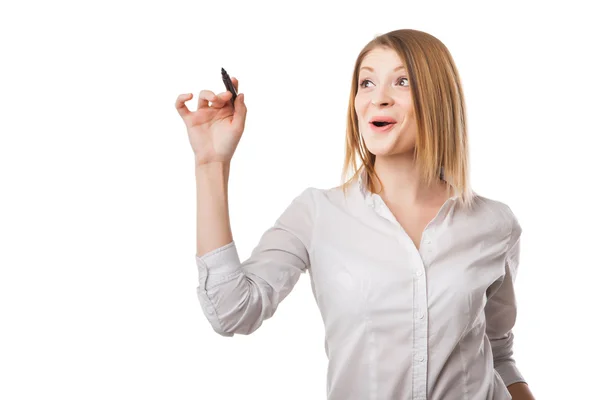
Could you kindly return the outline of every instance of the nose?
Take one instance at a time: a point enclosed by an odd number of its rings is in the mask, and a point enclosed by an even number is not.
[[[371,101],[371,105],[372,104],[376,106],[387,106],[391,103],[387,101]]]
[[[375,94],[371,100],[371,104],[377,106],[388,106],[393,104],[394,102],[392,97],[388,96],[385,92],[386,91],[379,91],[379,92]]]

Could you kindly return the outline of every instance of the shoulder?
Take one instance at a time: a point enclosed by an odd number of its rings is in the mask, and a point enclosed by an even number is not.
[[[360,196],[357,192],[355,187],[350,187],[345,191],[340,187],[322,188],[311,186],[298,191],[293,201],[293,209],[302,209],[306,214],[310,214],[312,220],[318,220],[325,216],[329,220],[337,218],[342,218],[350,214],[354,214],[360,210],[361,200]]]
[[[494,221],[502,225],[510,239],[510,243],[514,243],[519,238],[522,230],[518,219],[514,212],[506,202],[479,195],[477,195],[475,199],[476,204],[482,208],[489,217],[493,218]]]
[[[491,212],[496,214],[500,217],[507,220],[512,221],[517,219],[514,213],[507,203],[496,199],[494,199],[477,194],[475,198],[475,202],[486,209],[486,211]]]
[[[287,208],[286,213],[299,213],[304,214],[305,217],[314,215],[318,206],[319,201],[322,196],[322,190],[314,187],[306,187],[295,193],[295,194]]]
[[[335,187],[322,188],[312,187],[307,187],[303,189],[297,197],[305,200],[306,201],[312,201],[317,206],[321,205],[325,203],[336,205],[341,205],[348,201],[354,194],[354,189],[351,185],[345,192],[340,185]]]

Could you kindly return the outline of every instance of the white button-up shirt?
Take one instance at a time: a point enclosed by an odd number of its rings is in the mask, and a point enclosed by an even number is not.
[[[508,205],[477,195],[471,210],[461,208],[456,196],[448,199],[425,229],[418,250],[380,196],[366,190],[364,172],[345,197],[341,188],[321,189],[309,187],[298,195],[264,234],[248,259],[241,263],[234,242],[196,258],[199,274],[198,297],[204,313],[215,331],[224,336],[252,333],[273,314],[304,272],[309,272],[312,290],[325,326],[325,349],[329,361],[327,372],[327,400],[503,400],[512,398],[505,386],[525,380],[514,363],[512,347],[516,308],[514,284],[519,260],[521,227]]]

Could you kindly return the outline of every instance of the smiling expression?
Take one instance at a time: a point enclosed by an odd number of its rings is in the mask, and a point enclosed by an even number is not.
[[[387,48],[377,48],[369,52],[362,61],[359,71],[357,92],[355,98],[355,108],[361,134],[369,151],[378,156],[388,156],[413,151],[416,138],[416,126],[409,78],[405,64],[395,51]],[[376,121],[387,121],[392,123],[385,126],[377,127],[383,123]]]

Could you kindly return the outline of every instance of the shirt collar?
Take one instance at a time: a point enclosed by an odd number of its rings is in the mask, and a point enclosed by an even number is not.
[[[381,204],[383,200],[379,195],[371,192],[367,186],[367,170],[363,167],[359,175],[358,180],[358,185],[360,192],[364,199],[366,203],[369,207],[375,208]],[[454,195],[448,200],[454,201],[458,199],[459,195]],[[443,175],[443,169],[442,171],[442,177]]]
[[[360,192],[364,199],[366,203],[369,207],[375,207],[376,196],[381,197],[376,194],[374,194],[367,188],[367,172],[365,168],[363,168],[359,175],[358,180],[358,184]]]

